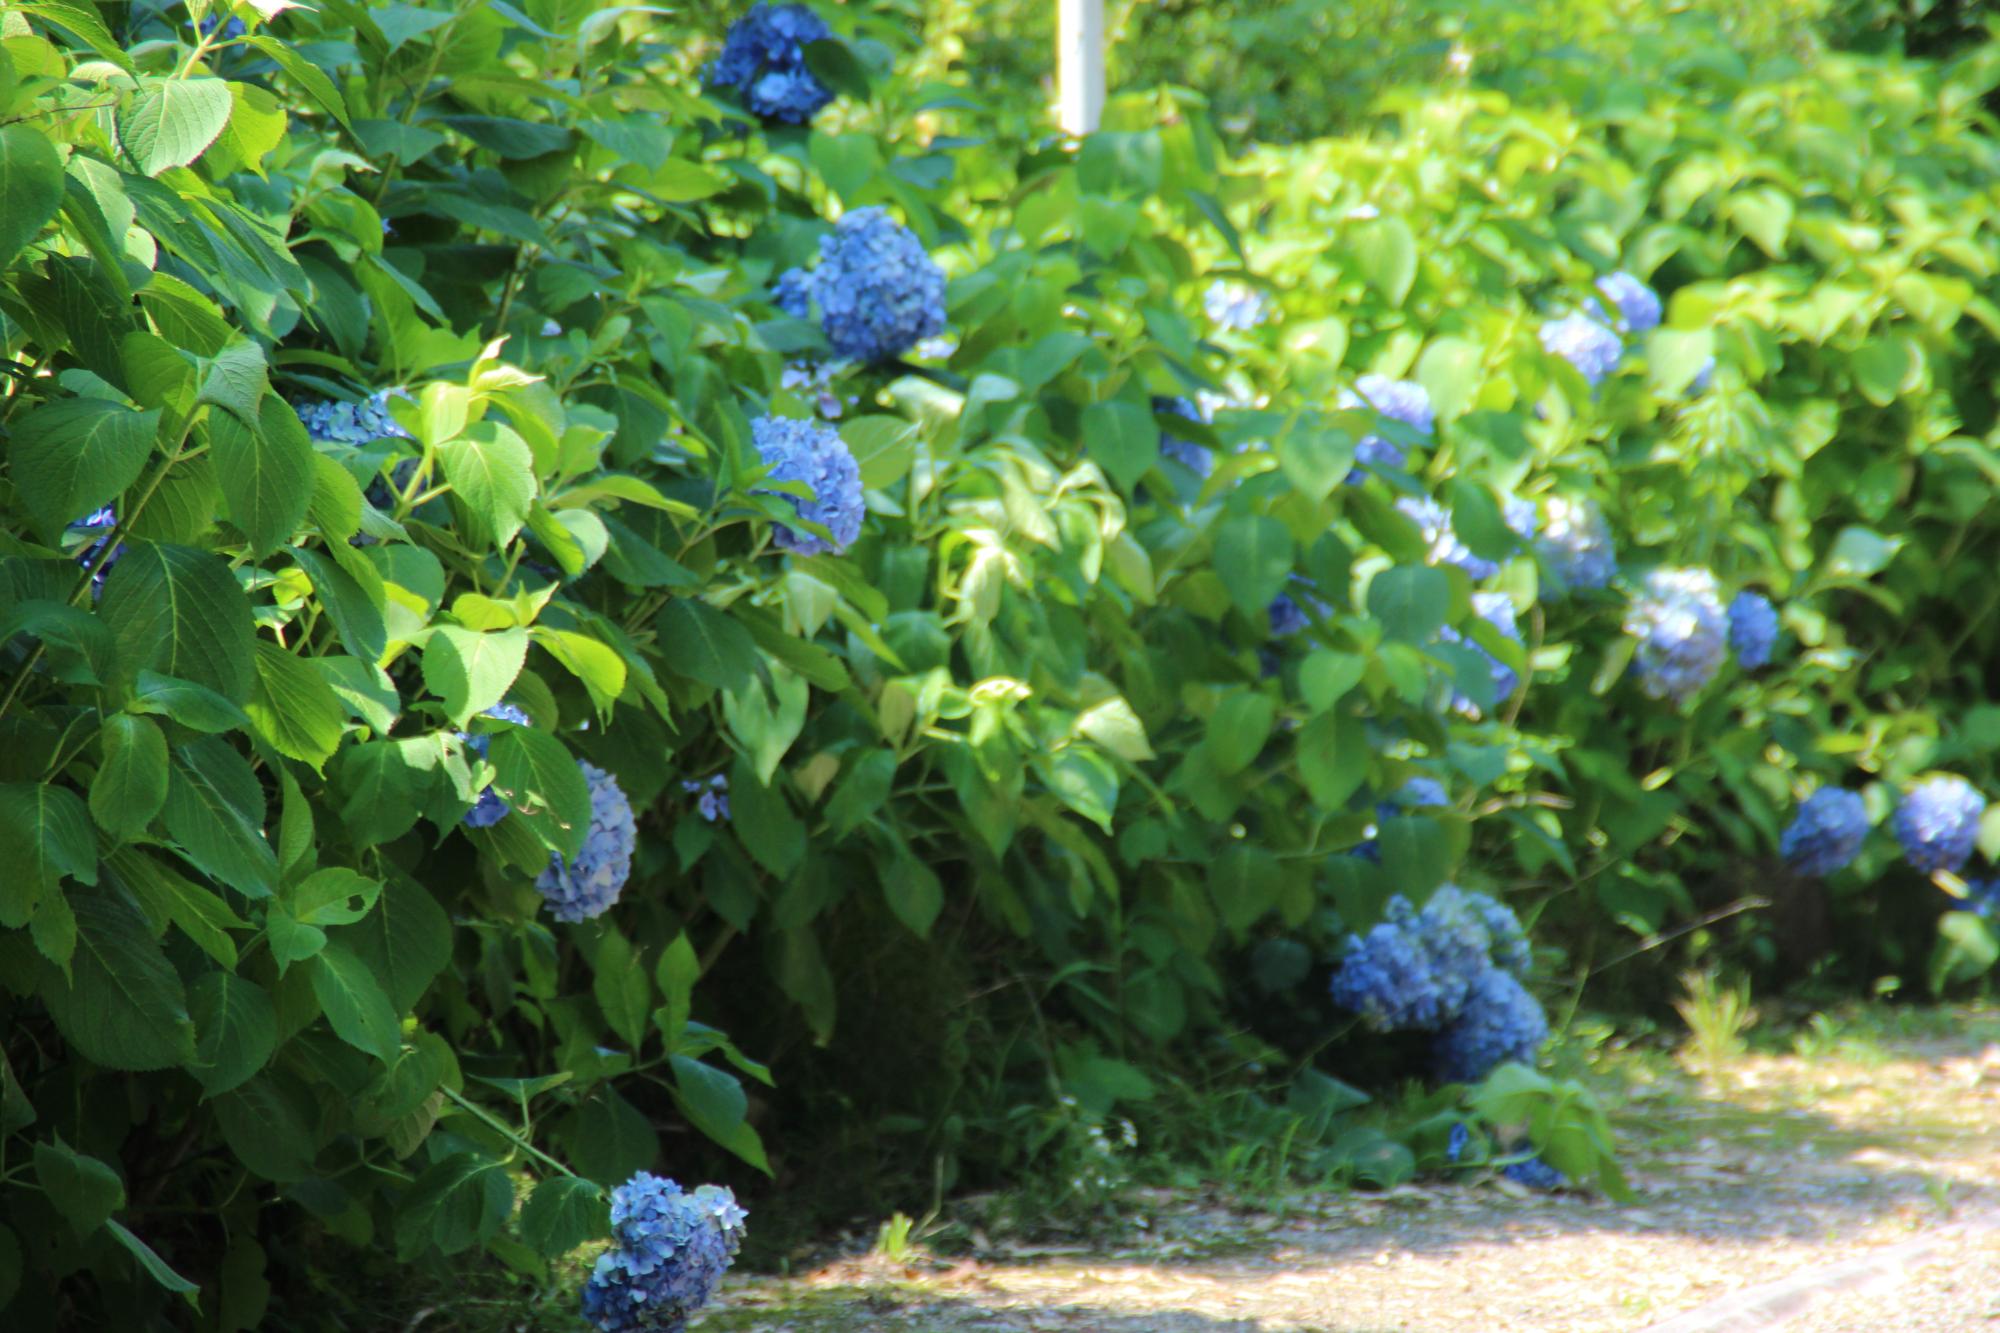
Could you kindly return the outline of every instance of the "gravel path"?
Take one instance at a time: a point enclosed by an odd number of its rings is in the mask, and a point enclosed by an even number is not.
[[[800,1333],[1086,1330],[1098,1333],[1821,1333],[1967,1333],[2000,1321],[2000,1015],[1972,1013],[1946,1038],[1900,1040],[1820,1058],[1753,1056],[1704,1081],[1652,1064],[1628,1068],[1616,1116],[1640,1202],[1622,1207],[1589,1197],[1532,1195],[1499,1183],[1408,1186],[1382,1193],[1298,1196],[1281,1213],[1180,1194],[1140,1191],[1134,1200],[1148,1220],[1143,1243],[1094,1249],[995,1245],[966,1259],[893,1265],[878,1256],[835,1261],[800,1279],[736,1279],[701,1329]]]

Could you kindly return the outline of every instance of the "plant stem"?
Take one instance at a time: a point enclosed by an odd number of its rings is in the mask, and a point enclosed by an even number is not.
[[[440,1091],[451,1101],[501,1134],[517,1147],[558,1172],[576,1178],[575,1173],[562,1163],[538,1149],[510,1127],[467,1098],[447,1087],[440,1087]]]

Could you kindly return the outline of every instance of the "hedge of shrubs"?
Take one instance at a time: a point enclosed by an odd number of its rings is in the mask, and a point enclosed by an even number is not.
[[[1216,1067],[1322,1125],[1350,1111],[1378,1028],[1417,1029],[1435,1078],[1484,1081],[1469,1103],[1486,1124],[1532,1121],[1537,1171],[1619,1188],[1601,1115],[1578,1090],[1531,1073],[1551,982],[1776,883],[1823,913],[1826,976],[1965,982],[1999,956],[1970,857],[2000,850],[1978,789],[1992,785],[1993,399],[1994,152],[1977,105],[1997,75],[1987,47],[1945,68],[1834,56],[1752,65],[1723,47],[1658,79],[1618,74],[1388,93],[1365,132],[1229,153],[1196,95],[1133,94],[1080,146],[1049,138],[1031,101],[978,105],[894,12],[759,8],[700,29],[644,9],[256,3],[119,10],[44,0],[11,6],[0,30],[0,332],[6,359],[7,542],[0,556],[0,835],[18,870],[0,888],[0,1307],[11,1325],[338,1323],[341,1267],[384,1254],[414,1270],[480,1249],[525,1275],[609,1237],[585,1300],[601,1327],[669,1327],[704,1297],[743,1233],[735,1199],[660,1178],[802,1179],[918,1158],[945,1184],[1021,1175],[1074,1123],[1095,1129]],[[1317,1168],[1377,1180],[1487,1151],[1458,1113],[1331,1141]],[[1755,965],[1776,938],[1745,912],[1731,941]]]

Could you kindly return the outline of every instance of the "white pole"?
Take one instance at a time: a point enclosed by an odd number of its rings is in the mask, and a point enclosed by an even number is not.
[[[1105,97],[1105,73],[1103,0],[1058,0],[1058,45],[1059,121],[1063,130],[1077,136],[1098,130]]]

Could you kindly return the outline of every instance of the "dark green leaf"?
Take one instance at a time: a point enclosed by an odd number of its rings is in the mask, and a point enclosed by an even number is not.
[[[260,401],[254,428],[231,414],[210,414],[207,427],[228,520],[244,533],[253,555],[262,557],[290,545],[293,535],[304,522],[314,495],[317,473],[311,441],[295,410],[274,394],[266,394]]]
[[[100,827],[117,839],[129,839],[142,834],[166,802],[169,773],[168,748],[161,729],[147,718],[121,713],[107,717],[99,734],[101,759],[89,793],[90,808]]]
[[[61,160],[47,136],[32,125],[16,123],[0,128],[0,271],[10,266],[15,256],[35,238],[63,204],[64,174]]]
[[[200,976],[189,990],[189,1006],[196,1030],[195,1058],[190,1069],[209,1097],[218,1097],[244,1084],[264,1068],[275,1048],[277,1036],[276,1014],[264,988],[227,972],[215,971]]]
[[[88,1237],[107,1221],[111,1213],[126,1204],[124,1185],[114,1169],[97,1158],[75,1152],[62,1142],[34,1144],[33,1159],[37,1181],[51,1205],[67,1220],[77,1236]]]
[[[400,1050],[400,1025],[395,1011],[381,985],[367,964],[342,944],[330,944],[308,961],[313,990],[332,1028],[342,1040],[388,1064],[393,1064]]]
[[[609,1234],[609,1220],[604,1191],[588,1180],[566,1176],[551,1176],[539,1182],[521,1209],[519,1221],[522,1239],[534,1252],[548,1259],[560,1258],[586,1242]]]
[[[679,674],[723,690],[741,690],[757,666],[755,644],[749,632],[732,617],[696,599],[677,598],[668,602],[658,617],[660,651],[667,665]]]
[[[120,404],[92,398],[68,398],[46,403],[24,414],[11,424],[10,471],[21,497],[47,537],[52,537],[69,523],[114,500],[139,477],[150,455],[160,417],[159,411],[135,412]]]
[[[1295,551],[1292,538],[1282,522],[1266,516],[1242,515],[1223,522],[1215,536],[1214,567],[1239,609],[1256,623],[1263,624],[1270,602],[1283,590],[1292,571]]]
[[[110,1069],[143,1071],[185,1064],[194,1057],[194,1035],[182,983],[141,916],[121,898],[100,890],[72,890],[68,896],[79,932],[68,978],[52,965],[45,965],[39,989],[50,1014],[67,1041],[84,1057]]]
[[[576,761],[560,742],[546,732],[515,726],[491,738],[489,755],[497,774],[493,786],[514,810],[514,817],[522,818],[545,844],[567,858],[574,858],[588,833],[590,813],[589,787]]]
[[[164,816],[166,830],[190,861],[211,877],[251,897],[268,897],[277,885],[277,856],[263,834],[266,810],[262,786],[244,758],[219,738],[203,737],[181,748],[174,756]]]
[[[141,544],[126,552],[112,568],[99,611],[117,641],[122,670],[135,671],[144,668],[206,686],[234,705],[249,699],[254,682],[253,623],[249,602],[224,562],[214,555],[184,546]]]

